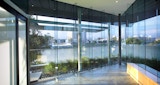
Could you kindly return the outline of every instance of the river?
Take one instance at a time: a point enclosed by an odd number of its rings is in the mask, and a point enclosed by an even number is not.
[[[40,58],[41,61],[44,62],[63,62],[67,60],[77,60],[78,53],[78,49],[75,47],[72,47],[68,48],[64,48],[54,49],[56,48],[49,49],[45,49],[41,50],[41,54],[42,54]],[[154,46],[138,45],[122,45],[122,56],[129,56],[136,57],[147,58],[151,59],[152,58],[156,58],[160,60],[160,46]],[[91,46],[87,47],[83,46],[82,49],[82,53],[81,51],[82,56],[84,56],[90,58],[104,58],[108,57],[109,53],[108,52],[108,46],[106,45],[104,46]],[[118,46],[111,46],[111,56],[118,56]]]

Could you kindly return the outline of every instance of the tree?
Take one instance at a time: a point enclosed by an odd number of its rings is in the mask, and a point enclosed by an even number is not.
[[[118,42],[117,37],[113,37],[111,40],[115,42],[117,42],[117,40]]]
[[[33,29],[30,31],[29,40],[29,48],[31,49],[35,49],[48,48],[49,46],[49,41],[52,37],[47,35],[43,36],[42,37],[41,32],[35,29]],[[40,55],[42,54],[38,51],[31,51],[29,52],[30,62],[33,63],[37,58],[38,53]]]
[[[29,41],[30,49],[38,49],[44,47],[42,46],[48,47],[49,44],[48,44],[50,37],[48,36],[42,36],[35,34],[37,35],[29,35]]]
[[[141,44],[143,42],[137,38],[129,38],[126,40],[126,44]]]
[[[154,44],[160,44],[160,40],[156,40],[155,42],[154,40]]]

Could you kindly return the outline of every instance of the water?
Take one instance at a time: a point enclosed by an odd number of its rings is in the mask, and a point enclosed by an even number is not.
[[[63,62],[67,60],[77,60],[78,56],[78,49],[75,47],[71,48],[67,48],[55,49],[49,49],[41,50],[41,55],[42,53],[41,60],[43,62],[51,62],[51,61],[55,62],[59,61],[57,62]],[[108,47],[106,46],[95,46],[91,47],[82,47],[82,53],[81,51],[82,57],[95,58],[104,58],[108,57]]]
[[[68,48],[52,49],[47,49],[41,50],[41,55],[42,53],[40,60],[43,62],[65,62],[67,60],[77,60],[78,54],[78,49],[75,47],[71,47],[73,48]],[[160,59],[160,47],[158,46],[153,46],[137,45],[125,45],[123,46],[122,47],[122,56],[130,56],[135,57],[146,58],[150,59],[155,58]],[[84,47],[83,45],[82,49],[82,53],[81,51],[82,56],[90,58],[104,58],[108,57],[109,53],[108,55],[108,46],[104,45],[106,46],[96,46]],[[118,46],[111,46],[111,57],[114,56],[118,57]]]
[[[152,46],[146,45],[148,46],[144,45],[126,45],[121,48],[123,48],[122,51],[122,56],[128,55],[129,56],[136,57],[145,58],[149,59],[156,58],[160,60],[160,46]]]

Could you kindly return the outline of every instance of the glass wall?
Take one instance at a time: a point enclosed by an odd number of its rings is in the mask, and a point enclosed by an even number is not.
[[[9,85],[13,84],[13,85],[15,84],[16,85],[16,74],[17,76],[16,69],[16,63],[15,65],[16,61],[16,37],[15,33],[16,35],[15,20],[15,16],[13,15],[12,14],[1,7],[0,8],[0,47],[1,55],[0,64],[0,68],[4,68],[0,70],[0,79],[2,79],[1,82],[1,84]]]
[[[77,71],[79,71],[90,70],[94,68],[98,68],[103,66],[108,65],[109,61],[110,53],[110,47],[108,43],[108,42],[112,43],[113,50],[112,55],[113,59],[113,63],[118,61],[118,17],[114,15],[94,10],[91,8],[86,8],[80,7],[76,5],[72,5],[56,1],[51,1],[49,0],[48,2],[44,1],[40,1],[46,3],[50,2],[49,7],[45,7],[41,10],[33,10],[36,9],[41,9],[40,5],[36,5],[38,1],[30,1],[29,12],[32,15],[30,21],[30,27],[29,25],[30,30],[29,41],[30,49],[29,54],[30,64],[31,82],[36,81],[36,80],[32,80],[32,74],[40,73],[37,75],[39,75],[38,79],[42,79],[42,80],[46,78],[56,76],[60,76],[63,74],[74,73],[75,75]],[[110,42],[109,38],[113,38]],[[112,15],[114,20],[112,22]],[[110,34],[113,36],[109,37],[109,35]],[[111,31],[107,29],[109,29],[110,27]]]
[[[82,56],[81,54],[82,60],[82,68],[83,70],[95,68],[103,66],[107,64],[107,59],[109,54],[108,51],[107,41],[108,39],[108,34],[109,22],[106,22],[107,18],[105,17],[108,16],[104,13],[105,14],[100,14],[100,13],[94,10],[82,9],[81,8],[82,12],[80,13],[84,14],[80,17],[82,18],[81,24],[83,25],[87,25],[86,26],[82,26],[81,29],[81,44],[82,42],[81,50],[82,48],[81,52]],[[94,18],[98,18],[96,17],[100,18],[100,22],[93,22],[92,19]],[[86,17],[85,17],[86,15],[89,20],[88,21],[84,21]],[[102,18],[106,18],[106,21],[105,19],[103,20]]]
[[[137,0],[132,6],[128,8],[128,10],[124,13],[122,22],[122,33],[124,33],[126,34],[121,36],[124,37],[124,41],[122,41],[122,48],[126,48],[124,49],[122,49],[122,53],[123,59],[124,61],[136,63],[141,67],[146,70],[157,76],[159,76],[159,71],[160,71],[159,67],[160,65],[159,53],[160,49],[159,44],[159,37],[160,39],[159,32],[160,27],[159,29],[160,22],[159,24],[160,19],[159,12],[159,0]]]
[[[19,31],[18,30],[19,35],[18,33],[19,37],[18,39],[19,49],[19,85],[27,85],[27,55],[26,51],[27,53],[26,40],[26,22],[20,19],[18,19]]]
[[[30,62],[31,67],[30,72],[31,70],[31,82],[35,81],[37,80],[32,79],[32,73],[33,75],[36,73],[40,73],[39,76],[39,78],[41,74],[41,79],[44,79],[50,77],[57,76],[68,73],[72,73],[77,72],[78,60],[77,61],[78,55],[78,34],[76,24],[76,20],[67,19],[61,18],[50,17],[42,16],[37,16],[33,15],[32,17],[37,17],[37,18],[32,20],[30,24],[30,33],[29,37],[30,41],[30,49],[29,54],[30,54],[29,58],[31,59]],[[45,23],[40,23],[40,21],[48,21]],[[69,25],[61,24],[62,23],[69,23]],[[58,24],[53,24],[56,23]]]
[[[1,53],[0,68],[1,68],[0,75],[1,75],[0,80],[1,78],[0,84],[11,85],[27,85],[27,65],[27,53],[26,36],[26,18],[21,15],[7,4],[3,1],[1,1],[0,6],[0,49]],[[23,19],[23,20],[20,19],[24,18]]]
[[[108,64],[108,59],[109,53],[108,46],[107,41],[108,43],[108,29],[110,24],[109,19],[110,16],[104,13],[95,12],[95,10],[83,9],[82,7],[78,13],[78,10],[74,11],[80,16],[76,19],[71,19],[52,17],[36,15],[32,15],[30,21],[30,32],[29,39],[30,49],[29,53],[30,63],[30,82],[36,81],[36,79],[34,80],[32,75],[36,74],[36,72],[39,76],[37,79],[53,78],[53,76],[59,77],[60,76],[64,74],[68,74],[70,73],[77,74],[77,71],[91,70],[91,69],[100,67],[104,66]],[[99,18],[100,16],[100,20],[96,22],[92,20],[97,17]],[[78,70],[78,63],[79,61],[81,65],[80,70]],[[95,16],[94,13],[98,13]],[[78,57],[80,57],[80,60],[78,60]],[[74,13],[73,16],[75,16]]]
[[[110,54],[111,59],[111,63],[118,63],[119,55],[119,42],[118,44],[119,40],[119,31],[118,20],[118,16],[111,16],[111,20],[110,31],[110,52],[111,56]]]

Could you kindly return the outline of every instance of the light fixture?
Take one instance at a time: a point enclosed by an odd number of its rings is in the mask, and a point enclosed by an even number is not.
[[[117,3],[118,3],[118,0],[114,1]]]
[[[39,26],[49,26],[60,27],[73,28],[75,27],[71,25],[64,25],[54,24],[42,23],[38,23]]]
[[[37,15],[39,16],[35,15],[33,15],[31,16],[36,18],[36,20],[47,21],[56,22],[69,23],[73,24],[75,21],[70,19],[66,19],[53,17],[41,16]]]
[[[14,23],[14,20],[11,20],[12,23]]]
[[[0,6],[0,11],[6,12],[6,10],[1,7]]]
[[[5,25],[6,24],[0,23],[0,27],[4,27]]]
[[[25,25],[25,24],[20,21],[18,21],[18,23],[20,26]]]

